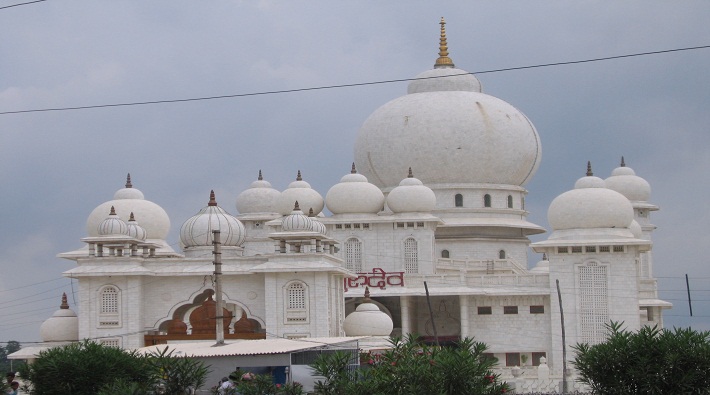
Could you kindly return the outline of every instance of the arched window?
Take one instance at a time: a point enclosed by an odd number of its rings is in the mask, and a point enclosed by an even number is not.
[[[450,254],[448,250],[442,250],[441,253],[441,257],[444,258],[450,258]]]
[[[407,273],[418,273],[419,269],[418,254],[418,244],[415,239],[410,237],[406,239],[403,244],[404,250],[404,271]]]
[[[513,208],[513,199],[512,195],[508,195],[507,200],[508,208]]]
[[[455,207],[463,207],[463,198],[462,194],[456,194],[455,197]]]
[[[121,312],[121,302],[120,298],[121,294],[120,290],[116,286],[109,285],[100,289],[98,293],[99,315],[98,325],[101,327],[117,327],[121,326],[121,322],[120,318]]]
[[[484,207],[491,207],[491,196],[489,194],[485,194],[484,197]]]
[[[505,250],[500,250],[499,253],[499,259],[506,259],[506,254]]]
[[[308,309],[309,305],[308,300],[308,287],[303,282],[297,281],[293,281],[284,288],[285,323],[303,323],[308,322]]]
[[[347,269],[356,272],[363,272],[362,263],[362,242],[356,238],[349,238],[345,243],[345,264]]]

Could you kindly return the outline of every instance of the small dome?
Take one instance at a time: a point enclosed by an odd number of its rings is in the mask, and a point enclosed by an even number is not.
[[[114,194],[114,199],[103,203],[98,206],[92,211],[87,220],[87,234],[92,237],[98,236],[98,225],[106,218],[106,214],[113,205],[118,216],[125,221],[129,220],[130,213],[132,212],[141,220],[141,225],[145,230],[148,239],[166,240],[170,227],[170,220],[167,214],[163,208],[156,204],[143,198],[143,194],[130,184],[130,174],[126,184],[131,187],[121,189]]]
[[[548,209],[548,221],[553,230],[599,228],[628,228],[633,220],[633,209],[628,199],[619,193],[605,187],[604,181],[593,176],[589,162],[587,176],[577,181],[573,190],[563,193],[553,200]]]
[[[310,208],[308,217],[311,219],[312,223],[312,230],[319,233],[323,235],[327,235],[327,228],[323,223],[318,220],[314,213],[312,209],[311,210]]]
[[[117,215],[113,206],[112,205],[109,216],[100,223],[98,227],[98,235],[100,236],[123,235],[127,235],[128,229],[127,224]]]
[[[361,304],[357,307],[355,311],[349,314],[344,321],[344,329],[347,336],[389,336],[393,329],[393,321],[388,315],[380,310],[378,306],[371,301],[369,297],[369,289],[366,288],[365,298]]]
[[[62,302],[59,309],[50,318],[43,322],[40,328],[40,336],[44,342],[79,341],[79,322],[76,313],[68,307],[66,292],[62,297]]]
[[[312,220],[301,211],[298,201],[296,201],[293,209],[290,215],[286,216],[282,221],[282,230],[286,232],[308,232],[313,231],[313,227]]]
[[[211,191],[209,204],[201,210],[194,216],[187,220],[182,226],[180,232],[180,238],[185,248],[204,246],[212,246],[214,230],[220,230],[220,241],[223,246],[241,246],[244,242],[246,237],[244,225],[236,218],[217,205],[214,192],[215,191]]]
[[[278,212],[282,215],[289,215],[293,209],[295,202],[298,201],[301,208],[305,210],[313,209],[315,214],[317,215],[323,210],[324,204],[323,197],[316,191],[311,188],[310,184],[302,180],[301,172],[299,170],[295,181],[289,184],[288,188],[280,194],[278,202]]]
[[[630,225],[629,228],[635,238],[639,239],[643,239],[643,234],[642,229],[639,223],[635,220],[633,220]]]
[[[129,220],[127,223],[127,235],[134,238],[141,240],[146,240],[146,233],[145,229],[141,227],[135,219],[134,214],[131,212]]]
[[[278,212],[278,203],[280,195],[279,191],[273,188],[269,182],[263,179],[261,170],[259,170],[258,179],[251,184],[249,189],[245,190],[238,195],[236,201],[236,208],[240,214],[267,213],[274,213]]]
[[[423,184],[419,179],[415,178],[410,167],[408,177],[402,180],[399,185],[390,192],[387,198],[387,206],[395,213],[426,212],[430,212],[435,208],[436,200],[434,192]]]
[[[353,214],[364,213],[375,214],[382,210],[384,204],[385,198],[381,190],[373,184],[369,183],[365,176],[357,173],[354,162],[350,173],[342,177],[339,183],[333,186],[326,195],[326,204],[329,210],[334,214]]]
[[[623,156],[622,158],[620,167],[613,170],[611,176],[605,180],[607,187],[620,193],[625,196],[631,201],[645,202],[649,201],[651,192],[650,184],[644,179],[636,175],[633,169],[626,167]]]
[[[425,71],[416,76],[414,80],[409,83],[407,93],[409,94],[427,92],[454,91],[459,91],[482,92],[481,82],[473,75],[464,70],[453,68],[437,68]]]
[[[530,270],[530,272],[535,273],[549,273],[549,267],[550,263],[548,259],[546,254],[543,254],[542,260],[537,263],[535,267]]]

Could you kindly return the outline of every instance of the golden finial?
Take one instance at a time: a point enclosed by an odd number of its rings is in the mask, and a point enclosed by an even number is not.
[[[445,27],[446,22],[442,16],[440,23],[441,27],[440,40],[439,53],[439,57],[435,63],[435,68],[453,68],[454,64],[452,60],[449,56],[447,42]]]

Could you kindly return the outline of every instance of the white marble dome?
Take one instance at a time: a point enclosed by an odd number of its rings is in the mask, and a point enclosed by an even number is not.
[[[530,272],[535,273],[549,273],[550,266],[550,262],[545,254],[543,254],[543,258],[531,269],[530,268]]]
[[[66,342],[79,340],[79,321],[75,312],[69,309],[66,294],[63,294],[60,309],[55,312],[50,318],[44,321],[40,327],[40,333],[41,339],[45,342]]]
[[[211,191],[209,204],[201,210],[194,216],[187,220],[182,226],[180,232],[180,238],[182,243],[185,248],[196,247],[212,246],[214,230],[220,230],[220,241],[223,246],[240,246],[244,243],[246,236],[245,227],[239,220],[218,206],[215,198],[214,191]]]
[[[125,221],[129,221],[131,211],[140,219],[141,226],[145,229],[147,235],[147,239],[153,239],[166,240],[170,227],[170,220],[167,214],[163,208],[156,204],[143,198],[142,192],[126,191],[133,188],[131,186],[120,190],[114,195],[114,199],[103,203],[98,206],[92,211],[87,220],[87,234],[92,237],[98,236],[98,226],[105,218],[113,205],[118,216]],[[126,183],[130,186],[130,181]]]
[[[280,193],[278,204],[278,212],[282,215],[289,215],[293,209],[296,201],[298,201],[301,209],[307,211],[312,208],[316,216],[323,210],[324,204],[324,199],[318,192],[311,188],[310,184],[303,180],[299,169],[297,176],[296,181],[290,183],[287,189]]]
[[[427,92],[450,91],[459,91],[482,92],[481,82],[473,75],[464,70],[453,68],[436,68],[422,72],[416,76],[414,80],[409,83],[407,93],[409,94]]]
[[[553,230],[603,228],[628,228],[633,220],[633,209],[628,199],[621,194],[605,187],[604,181],[597,177],[594,178],[588,165],[588,175],[578,180],[575,185],[575,189],[565,192],[554,199],[548,208],[548,221]]]
[[[292,212],[287,216],[282,219],[282,230],[286,232],[308,232],[313,231],[313,223],[312,219],[305,215],[300,208],[298,201],[296,201],[293,208]]]
[[[128,228],[127,223],[120,218],[116,213],[113,205],[110,210],[109,215],[98,225],[97,231],[99,236],[107,236],[128,235]]]
[[[129,220],[127,223],[127,230],[126,234],[131,237],[141,240],[146,240],[147,233],[143,227],[136,221],[133,213],[131,212]]]
[[[642,228],[639,223],[635,220],[633,220],[629,226],[629,228],[634,237],[638,239],[643,239],[643,235]]]
[[[131,180],[130,173],[128,173],[126,182],[125,187],[115,192],[114,197],[115,200],[122,199],[144,199],[144,196],[142,192],[136,188],[133,188]]]
[[[326,195],[325,202],[329,210],[334,214],[376,214],[383,209],[385,198],[381,190],[373,184],[369,183],[365,176],[357,173],[354,162],[350,173],[342,177],[339,183],[330,188]]]
[[[387,206],[395,213],[431,212],[435,208],[436,202],[436,198],[434,192],[422,183],[418,178],[414,178],[411,168],[410,167],[408,177],[402,180],[397,187],[390,192],[387,197]]]
[[[626,167],[622,156],[621,166],[613,170],[611,176],[605,180],[607,187],[620,193],[625,196],[631,201],[645,202],[649,201],[651,192],[650,184],[644,179],[636,175],[633,169]]]
[[[327,229],[326,225],[321,222],[318,219],[315,215],[312,209],[311,211],[310,209],[308,217],[311,219],[312,225],[312,230],[319,233],[323,235],[327,235]]]
[[[357,306],[356,310],[348,315],[344,322],[344,329],[346,336],[389,336],[393,329],[393,321],[388,315],[380,310],[378,306],[370,301],[369,297],[366,296],[364,302]]]
[[[280,192],[272,187],[270,183],[264,180],[260,169],[258,179],[251,184],[249,189],[245,190],[238,195],[236,199],[236,208],[240,214],[269,213],[278,213],[278,204]]]

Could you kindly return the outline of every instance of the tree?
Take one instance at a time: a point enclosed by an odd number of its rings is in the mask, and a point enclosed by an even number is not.
[[[0,346],[0,372],[3,372],[3,376],[7,372],[14,370],[18,370],[20,366],[25,363],[21,361],[15,361],[11,362],[7,357],[9,355],[21,349],[21,344],[16,341],[12,340],[8,341],[6,346]]]
[[[675,328],[671,330],[661,330],[656,327],[644,327],[637,332],[631,332],[622,328],[622,324],[612,322],[608,327],[610,335],[607,341],[596,345],[591,345],[584,343],[575,345],[576,355],[573,363],[581,376],[580,381],[590,386],[596,394],[710,394],[710,331],[698,332],[688,328]]]
[[[354,370],[349,369],[350,357],[344,353],[325,354],[312,365],[316,374],[324,377],[325,381],[318,381],[315,387],[316,393],[321,395],[362,394],[402,395],[407,394],[498,394],[508,392],[507,384],[499,382],[498,376],[491,370],[497,361],[485,357],[486,345],[468,338],[460,341],[455,347],[437,347],[421,344],[415,336],[409,336],[404,339],[392,339],[392,348],[381,354],[365,354],[363,362],[370,368]]]

